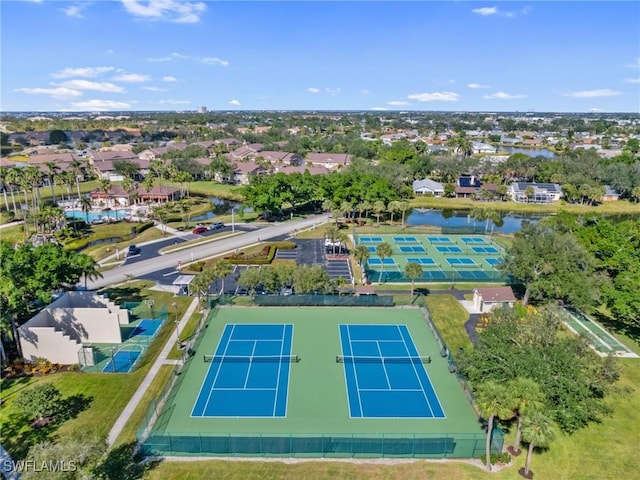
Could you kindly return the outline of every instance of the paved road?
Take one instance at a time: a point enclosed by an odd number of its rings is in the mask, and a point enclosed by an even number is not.
[[[247,246],[260,241],[284,235],[297,230],[302,230],[328,221],[328,215],[323,214],[281,223],[276,223],[265,228],[222,240],[196,246],[150,259],[125,264],[119,267],[103,272],[103,278],[89,281],[87,286],[91,291],[112,284],[124,282],[129,274],[136,277],[177,266],[180,261],[183,265],[196,260],[213,256]]]

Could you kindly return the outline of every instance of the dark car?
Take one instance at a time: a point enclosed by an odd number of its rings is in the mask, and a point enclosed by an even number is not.
[[[220,229],[224,227],[224,223],[222,222],[215,222],[209,226],[209,230],[215,230]]]
[[[127,256],[131,256],[140,254],[141,253],[141,249],[135,245],[131,245],[128,247]]]
[[[201,234],[207,231],[207,228],[203,226],[199,226],[194,229],[192,233],[195,234]]]

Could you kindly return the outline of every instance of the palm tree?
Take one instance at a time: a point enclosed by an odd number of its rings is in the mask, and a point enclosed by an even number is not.
[[[83,166],[84,166],[82,162],[74,158],[70,163],[69,166],[74,177],[77,189],[78,197],[79,202],[81,197],[79,182],[79,178],[82,172]]]
[[[515,456],[520,454],[520,443],[523,418],[531,413],[540,411],[544,405],[543,401],[544,397],[539,384],[530,378],[520,377],[516,377],[507,384],[509,392],[509,396],[513,401],[513,406],[517,416],[517,427],[516,434],[512,450]]]
[[[360,219],[362,219],[362,212],[366,213],[365,214],[365,220],[368,216],[369,211],[373,208],[373,205],[367,200],[365,200],[360,203],[359,207],[360,213]]]
[[[379,228],[380,222],[380,217],[382,214],[386,209],[385,203],[383,201],[379,200],[375,202],[374,203],[372,208],[377,219],[377,225]]]
[[[395,213],[400,211],[400,202],[395,200],[390,202],[389,203],[387,207],[387,208],[390,214],[390,225],[393,225],[393,218]]]
[[[103,178],[99,180],[99,190],[102,191],[105,195],[105,205],[109,206],[108,205],[108,201],[106,199],[108,196],[110,192],[112,185],[111,181],[107,178]],[[109,212],[107,209],[107,216],[109,219]],[[114,200],[114,204],[115,206],[115,202]]]
[[[89,213],[91,212],[93,205],[91,199],[88,197],[82,197],[79,202],[81,210],[85,213],[86,221],[87,224],[89,224]]]
[[[556,434],[553,422],[549,417],[539,412],[533,412],[524,418],[523,422],[522,431],[524,441],[529,443],[525,465],[523,472],[524,476],[528,478],[530,474],[530,463],[533,450],[535,445],[543,447],[548,445],[554,439]]]
[[[87,283],[88,279],[93,280],[99,278],[103,278],[103,274],[98,271],[98,264],[94,258],[88,255],[84,254],[78,254],[75,258],[76,265],[79,270],[84,277],[84,286],[87,290]]]
[[[637,203],[640,202],[640,186],[636,186],[638,187],[634,187],[631,192],[631,196],[634,200],[636,204]]]
[[[231,263],[223,259],[218,261],[214,265],[215,278],[221,278],[221,292],[224,296],[225,284],[225,278],[232,273],[234,268]]]
[[[7,172],[6,177],[7,185],[10,186],[10,192],[12,200],[14,214],[17,216],[17,208],[15,200],[14,191],[14,186],[19,186],[20,182],[19,179],[21,175],[21,169],[13,168]]]
[[[402,219],[401,228],[404,229],[405,215],[407,211],[411,208],[410,203],[406,201],[402,201],[400,202],[399,203],[399,207],[398,207],[402,215]]]
[[[509,400],[509,393],[506,386],[495,381],[490,380],[480,384],[477,390],[475,398],[477,407],[481,416],[487,420],[487,427],[486,448],[485,453],[487,470],[491,472],[491,441],[494,425],[494,421],[497,416],[500,420],[505,420],[513,417],[513,411],[510,407],[512,401]]]
[[[423,271],[421,264],[410,262],[408,262],[405,267],[405,276],[411,279],[411,299],[413,299],[414,291],[414,286],[415,280],[422,277]]]
[[[381,285],[384,267],[384,259],[391,257],[392,253],[392,248],[390,244],[385,242],[381,242],[376,248],[376,255],[380,258],[381,262],[381,266],[378,283]]]
[[[56,201],[54,184],[55,186],[55,179],[60,170],[60,168],[53,162],[47,162],[44,164],[48,172],[46,173],[51,190],[52,197],[52,201],[55,205]]]

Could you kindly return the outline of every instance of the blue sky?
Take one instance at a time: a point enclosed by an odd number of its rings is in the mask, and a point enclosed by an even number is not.
[[[283,2],[144,0],[109,1],[1,0],[0,4],[1,50],[1,111],[69,111],[194,110],[203,105],[212,110],[368,110],[622,112],[640,112],[640,1],[543,2],[476,2],[291,1]]]

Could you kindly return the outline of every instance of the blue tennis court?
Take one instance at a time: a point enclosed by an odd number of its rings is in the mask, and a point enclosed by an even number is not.
[[[460,247],[456,246],[435,246],[436,250],[441,253],[462,253],[462,249]]]
[[[384,258],[384,262],[379,258],[371,258],[367,261],[369,265],[374,266],[379,266],[383,264],[383,262],[385,266],[395,266],[396,262],[391,258]]]
[[[425,257],[421,257],[419,258],[407,258],[407,263],[416,263],[422,265],[436,265],[436,262],[431,258]]]
[[[486,240],[484,238],[480,237],[461,237],[461,241],[465,243],[466,244],[486,244]]]
[[[448,244],[455,243],[448,237],[439,237],[435,236],[431,237],[432,236],[428,237],[427,238],[427,239],[430,243],[435,244]]]
[[[378,236],[366,236],[364,237],[359,237],[359,239],[358,239],[360,243],[381,243],[383,242],[383,238]]]
[[[130,337],[137,336],[135,335],[151,336],[155,335],[155,334],[162,324],[162,320],[158,319],[159,320],[147,319],[143,319],[135,328]]]
[[[227,324],[223,332],[210,365],[191,413],[191,417],[286,417],[287,402],[293,332],[293,324]]]
[[[430,280],[437,281],[445,280],[447,279],[447,275],[441,270],[429,270],[423,272],[422,278],[427,281],[432,281]]]
[[[375,253],[376,251],[376,246],[374,246],[368,245],[370,246],[366,246],[367,250],[372,253]]]
[[[500,253],[498,249],[492,246],[483,247],[481,246],[473,246],[472,249],[474,252],[479,253],[495,254]]]
[[[394,242],[397,243],[419,243],[416,237],[393,237]]]
[[[345,379],[351,418],[446,418],[425,368],[425,357],[420,357],[406,325],[348,325],[339,325]]]
[[[447,262],[452,266],[477,266],[477,264],[470,258],[463,257],[461,258],[453,257],[455,258],[446,258]]]
[[[499,265],[504,262],[503,261],[501,258],[484,258],[485,262],[491,266],[495,267],[495,266]]]
[[[485,272],[480,270],[476,271],[470,271],[460,270],[456,272],[463,280],[489,280],[492,278]]]
[[[141,354],[141,351],[129,350],[121,350],[112,355],[112,359],[108,361],[102,371],[105,373],[127,373],[132,370],[133,366]]]
[[[405,253],[424,253],[426,252],[425,248],[419,245],[414,246],[406,245],[400,245],[399,248],[400,252]]]

